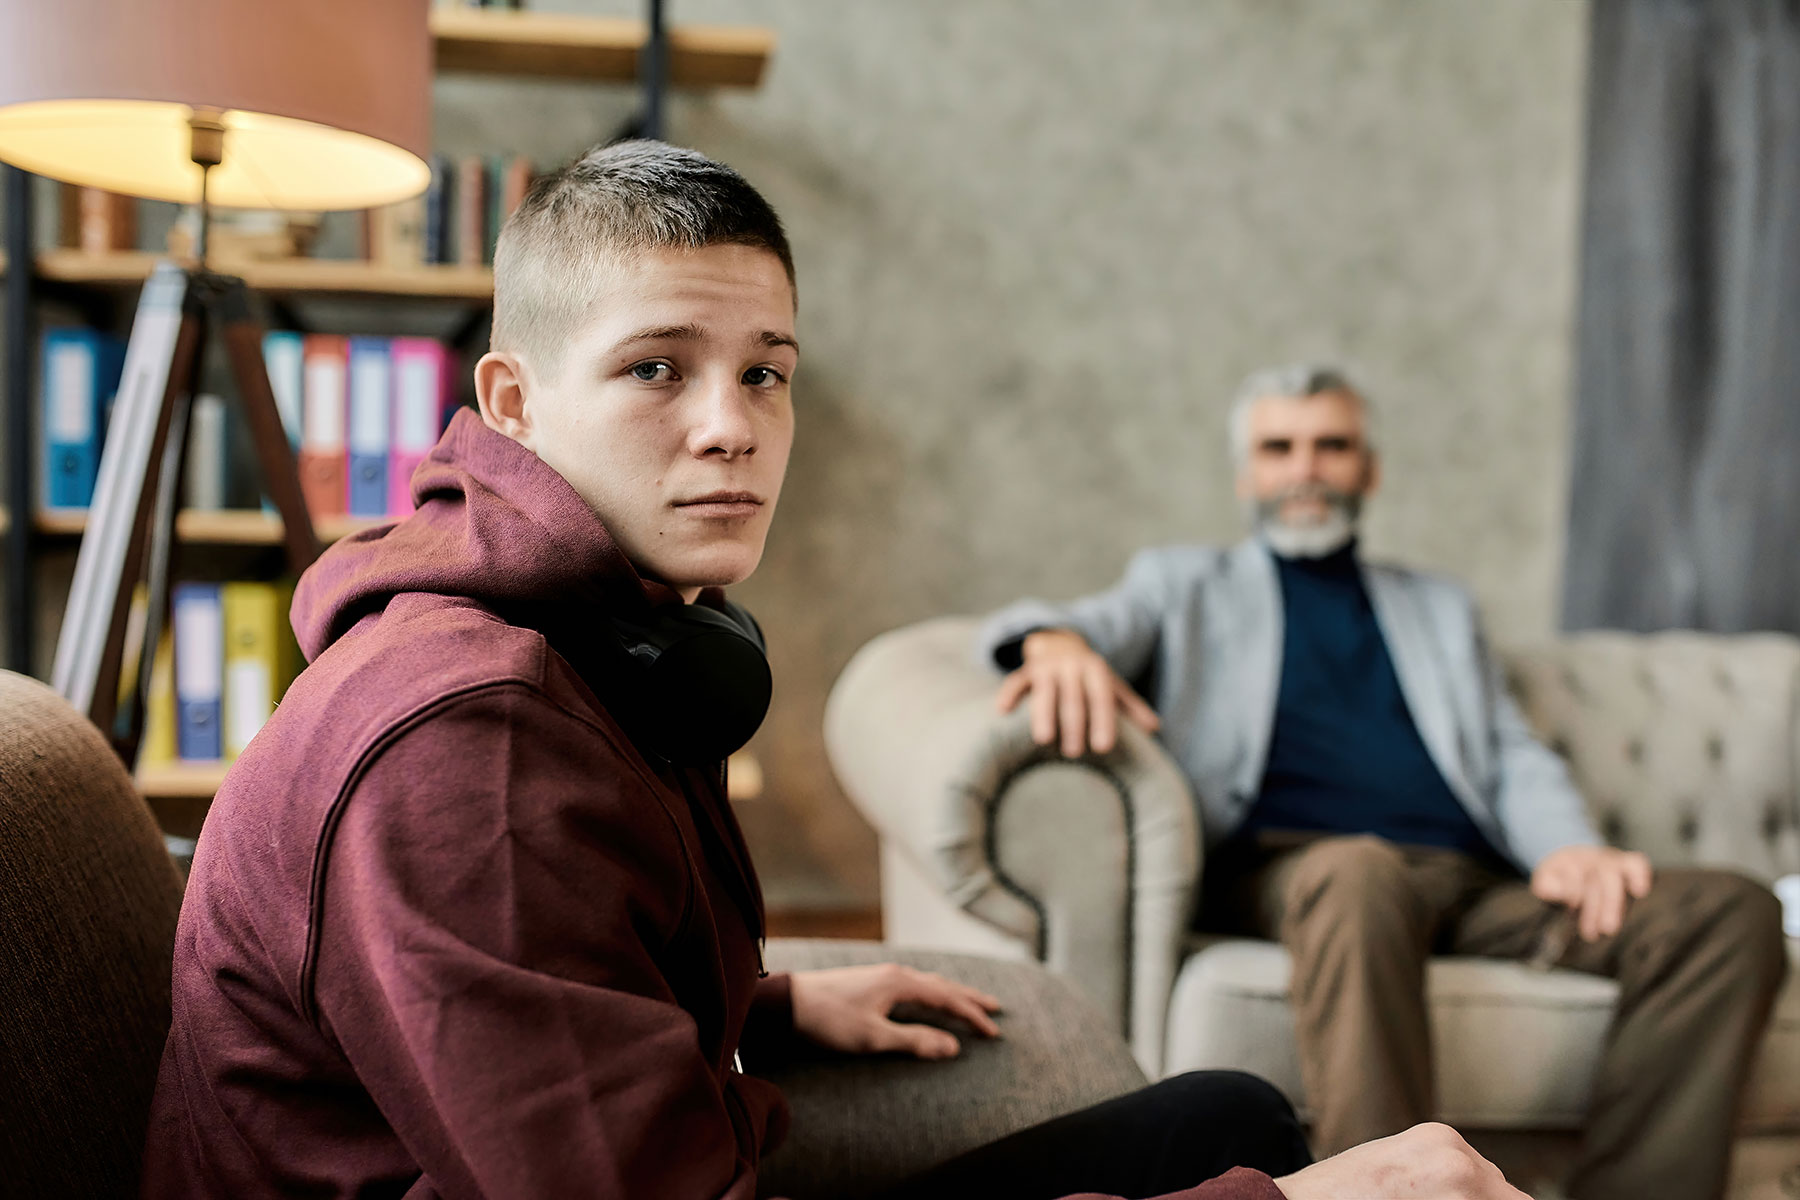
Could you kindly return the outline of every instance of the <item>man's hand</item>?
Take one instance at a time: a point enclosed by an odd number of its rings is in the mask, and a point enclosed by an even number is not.
[[[1380,1197],[1386,1200],[1529,1200],[1526,1194],[1508,1185],[1499,1169],[1481,1157],[1449,1125],[1421,1124],[1395,1136],[1368,1142],[1274,1182],[1287,1200],[1346,1200],[1353,1197]]]
[[[1577,914],[1580,937],[1589,942],[1619,933],[1630,898],[1643,898],[1652,887],[1653,868],[1645,855],[1607,847],[1567,846],[1543,858],[1534,871],[1530,883],[1532,893],[1542,900],[1565,905]]]
[[[797,972],[792,975],[791,994],[796,1029],[821,1045],[847,1053],[907,1052],[925,1060],[956,1057],[961,1047],[953,1034],[927,1025],[895,1022],[888,1016],[897,1004],[914,1003],[934,1007],[960,1018],[985,1037],[999,1037],[999,1029],[989,1014],[1000,1012],[1001,1002],[991,995],[933,974],[890,963]]]
[[[1009,712],[1029,693],[1032,737],[1040,746],[1060,741],[1064,756],[1080,757],[1090,745],[1096,753],[1108,753],[1116,744],[1118,712],[1150,734],[1161,727],[1155,711],[1125,683],[1079,634],[1066,630],[1040,630],[1027,635],[1021,646],[1023,665],[1005,678],[996,700],[1000,712]]]

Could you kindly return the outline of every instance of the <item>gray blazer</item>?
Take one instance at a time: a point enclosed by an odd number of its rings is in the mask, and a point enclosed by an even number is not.
[[[1108,591],[1059,606],[1029,599],[1002,610],[983,623],[977,651],[989,665],[997,648],[1036,628],[1072,628],[1143,694],[1162,718],[1161,739],[1191,782],[1208,848],[1232,834],[1246,818],[1260,790],[1273,724],[1281,670],[1283,607],[1274,562],[1261,540],[1251,539],[1227,550],[1195,546],[1154,547],[1134,556],[1121,583]],[[1390,566],[1363,565],[1365,585],[1421,739],[1451,789],[1489,839],[1526,873],[1551,851],[1573,844],[1602,844],[1560,759],[1533,737],[1484,645],[1474,603],[1463,587],[1440,577]]]

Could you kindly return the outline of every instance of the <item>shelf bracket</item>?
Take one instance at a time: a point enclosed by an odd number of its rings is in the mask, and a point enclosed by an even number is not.
[[[665,139],[665,109],[668,75],[668,41],[663,0],[647,0],[647,38],[640,52],[638,71],[642,86],[642,107],[614,136],[613,142],[641,138],[661,140]]]

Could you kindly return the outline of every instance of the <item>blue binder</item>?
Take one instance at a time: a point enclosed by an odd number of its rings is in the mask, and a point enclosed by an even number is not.
[[[391,448],[392,374],[389,344],[386,338],[354,337],[349,342],[348,415],[348,486],[347,511],[350,515],[378,517],[388,514],[388,461]]]
[[[104,438],[106,418],[119,384],[125,348],[122,342],[102,332],[81,328],[55,328],[44,332],[42,347],[42,434],[44,441],[42,504],[49,509],[84,509],[91,503]]]
[[[177,722],[177,753],[180,760],[213,761],[223,759],[222,706],[224,683],[224,662],[222,593],[219,585],[184,583],[172,589],[172,610]]]
[[[264,358],[272,389],[291,450],[298,454],[302,439],[303,399],[303,335],[290,331],[272,331],[265,334],[263,341]]]
[[[304,402],[304,338],[300,333],[291,331],[270,331],[263,336],[263,352],[266,369],[285,433],[292,452],[298,457],[302,441]],[[261,501],[262,511],[276,514],[276,507],[265,491]]]

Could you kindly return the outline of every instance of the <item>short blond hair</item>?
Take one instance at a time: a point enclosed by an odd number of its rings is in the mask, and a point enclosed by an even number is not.
[[[767,249],[779,258],[792,285],[795,276],[791,252],[779,219],[767,201],[736,171],[697,152],[655,141],[635,140],[594,148],[564,167],[535,181],[500,233],[494,258],[493,350],[523,353],[546,372],[558,368],[562,351],[603,291],[609,268],[625,255],[655,248],[699,248],[715,244],[743,244]]]

